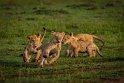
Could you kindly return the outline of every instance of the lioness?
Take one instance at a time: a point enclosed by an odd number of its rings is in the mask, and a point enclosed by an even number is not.
[[[96,39],[102,42],[101,50],[104,45],[104,41],[98,37],[94,35],[88,34],[78,34],[73,36],[75,37],[79,40],[81,40],[85,42],[89,42],[94,43],[94,39]],[[71,48],[71,46],[67,45],[66,54],[66,56],[69,56],[70,52],[69,48],[70,50]],[[65,41],[71,36],[68,34],[67,33],[63,39],[63,41]]]
[[[63,43],[69,45],[70,46],[69,50],[72,50],[71,56],[75,55],[73,56],[77,57],[79,52],[81,53],[85,52],[89,54],[88,55],[91,57],[93,56],[94,58],[96,56],[96,52],[101,56],[99,49],[97,46],[98,45],[96,45],[92,42],[86,42],[78,39],[77,37],[73,36],[73,35],[72,33],[70,37],[67,38],[69,39],[63,40]],[[73,55],[73,53],[74,53],[74,54]],[[69,55],[68,54],[68,56],[69,56]]]
[[[39,51],[35,50],[42,45],[42,42],[46,33],[46,31],[44,27],[43,26],[44,31],[45,31],[43,36],[40,35],[42,34],[37,34],[31,35],[27,37],[28,39],[28,43],[24,50],[23,55],[23,61],[27,63],[28,63],[31,57],[31,54],[36,53],[36,55],[33,61],[36,62],[37,62],[41,54],[41,50],[37,50]]]
[[[47,62],[47,58],[51,56],[52,55],[54,55],[52,59],[50,60],[48,64],[52,64],[53,63],[59,58],[61,49],[61,43],[65,34],[64,32],[53,32],[51,33],[52,37],[52,41],[48,43],[43,44],[40,48],[42,51],[41,59],[40,66],[42,66],[42,68],[45,63],[46,60]],[[38,48],[37,50],[39,50]]]

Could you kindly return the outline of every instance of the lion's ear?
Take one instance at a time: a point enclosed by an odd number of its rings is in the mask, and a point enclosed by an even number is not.
[[[41,33],[40,35],[38,32],[37,37],[40,37],[41,39]]]
[[[65,32],[62,32],[62,34],[65,34]]]
[[[73,33],[70,33],[70,36],[73,36]]]
[[[71,33],[72,38],[73,37],[73,33]]]
[[[27,36],[27,40],[28,38],[30,41],[31,37],[32,36]]]
[[[51,31],[51,35],[55,35],[55,32],[53,31]]]

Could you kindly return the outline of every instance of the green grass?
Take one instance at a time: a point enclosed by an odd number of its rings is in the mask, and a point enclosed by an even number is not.
[[[102,83],[111,82],[119,82],[120,78],[124,78],[124,58],[123,54],[124,46],[123,40],[124,42],[123,36],[124,28],[123,30],[124,24],[124,12],[122,11],[124,8],[124,0],[51,0],[24,0],[1,0],[0,3],[0,81],[3,82],[20,82],[18,83],[27,82],[75,82],[81,82],[87,83],[91,82],[95,83],[104,82]],[[105,41],[105,46],[101,52],[103,57],[98,56],[94,58],[90,58],[81,54],[76,58],[67,58],[65,55],[65,46],[63,46],[60,57],[53,65],[47,66],[43,68],[38,67],[38,63],[30,63],[24,66],[22,58],[20,55],[22,53],[25,46],[27,42],[27,37],[28,35],[40,33],[43,34],[42,26],[47,27],[47,34],[45,38],[45,42],[50,40],[50,35],[51,31],[63,31],[67,33],[73,32],[74,34],[83,33],[95,34],[101,38]],[[101,44],[97,41],[95,41],[98,46]]]

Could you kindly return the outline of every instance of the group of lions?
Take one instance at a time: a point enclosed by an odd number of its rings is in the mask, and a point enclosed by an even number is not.
[[[73,57],[71,56],[77,57],[78,55],[78,53],[86,53],[90,56],[88,57],[95,57],[97,52],[101,57],[100,51],[96,44],[94,42],[94,38],[99,40],[103,43],[102,47],[104,44],[104,43],[101,39],[94,35],[88,34],[81,34],[73,35],[73,33],[69,34],[65,34],[65,32],[56,32],[52,31],[51,34],[51,41],[43,43],[44,38],[46,33],[46,29],[44,27],[43,30],[44,28],[44,33],[43,35],[39,34],[31,35],[27,37],[28,39],[28,43],[25,48],[23,54],[23,60],[25,63],[29,63],[30,57],[31,59],[31,54],[36,53],[36,54],[33,60],[31,61],[36,62],[40,62],[40,66],[43,67],[45,65],[52,64],[59,58],[62,47],[62,43],[63,44],[67,46],[66,53],[66,54],[69,58],[69,56]]]

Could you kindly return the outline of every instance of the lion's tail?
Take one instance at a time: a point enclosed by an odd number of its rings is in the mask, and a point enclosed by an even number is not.
[[[99,48],[97,47],[96,46],[96,50],[98,54],[102,57],[103,57],[101,53],[100,52]]]
[[[105,43],[103,40],[98,37],[94,35],[92,35],[93,37],[94,38],[102,42],[102,45],[100,49],[101,51]]]
[[[43,27],[44,33],[43,38],[42,36],[41,42],[42,42],[46,34],[46,29],[47,28]]]

